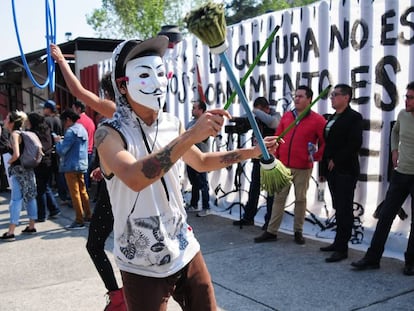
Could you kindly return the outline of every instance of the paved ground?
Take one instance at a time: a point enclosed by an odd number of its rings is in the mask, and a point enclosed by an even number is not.
[[[301,310],[362,310],[366,311],[389,310],[414,310],[414,278],[402,275],[403,262],[397,259],[383,258],[380,270],[373,271],[355,272],[350,269],[350,261],[361,258],[362,252],[350,249],[349,259],[339,263],[328,264],[324,262],[325,255],[318,250],[325,243],[308,238],[304,247],[294,244],[292,235],[281,233],[278,241],[264,244],[253,244],[253,238],[262,232],[259,226],[233,227],[229,218],[212,215],[201,219],[189,214],[189,219],[198,237],[214,283],[219,310],[238,311]],[[31,236],[18,235],[15,242],[0,242],[0,311],[8,311],[103,310],[105,305],[105,289],[85,249],[87,230],[67,231],[63,227],[71,222],[74,217],[73,209],[62,207],[63,213],[59,219],[37,224],[38,234]],[[6,230],[8,223],[8,209],[9,193],[0,193],[0,234]],[[15,232],[20,233],[27,223],[25,210],[22,214],[22,223]],[[172,300],[168,311],[181,310]],[[113,245],[109,240],[108,253]]]

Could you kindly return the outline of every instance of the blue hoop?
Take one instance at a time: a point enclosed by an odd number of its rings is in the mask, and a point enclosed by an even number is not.
[[[41,84],[36,81],[30,69],[28,64],[22,47],[18,29],[16,16],[15,5],[14,0],[11,0],[15,30],[19,48],[23,64],[27,74],[34,85],[39,88],[44,88],[49,84],[49,90],[53,93],[55,89],[55,65],[54,61],[51,56],[50,49],[50,43],[56,44],[56,17],[55,0],[53,0],[53,17],[51,14],[50,8],[48,0],[45,0],[45,6],[46,28],[46,40],[47,62],[47,70],[48,76],[44,84]]]

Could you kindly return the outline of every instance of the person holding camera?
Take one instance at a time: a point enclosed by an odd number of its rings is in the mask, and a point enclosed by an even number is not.
[[[249,188],[249,197],[244,209],[244,214],[242,219],[233,222],[233,225],[237,226],[246,225],[254,225],[254,218],[258,210],[257,206],[258,204],[260,193],[260,159],[252,159],[252,163],[253,165],[251,175],[251,182]],[[281,118],[280,114],[273,109],[271,109],[268,100],[264,97],[257,97],[253,104],[253,113],[256,119],[258,126],[263,137],[268,136],[272,136]],[[273,194],[268,194],[266,200],[267,211],[265,217],[265,223],[263,228],[266,228],[270,218],[273,201]],[[255,139],[253,139],[253,144],[256,145]]]
[[[322,157],[325,145],[323,133],[326,121],[322,115],[310,110],[301,120],[296,122],[295,126],[283,137],[285,143],[280,145],[275,155],[283,164],[291,170],[295,194],[294,221],[294,241],[301,245],[305,243],[302,232],[304,223],[307,203],[306,196],[309,185],[309,181],[312,173],[314,161],[319,161]],[[257,243],[277,240],[277,232],[280,226],[283,216],[287,197],[290,191],[291,183],[285,187],[277,194],[272,207],[271,219],[265,232],[261,235],[253,240]],[[298,115],[307,108],[311,104],[313,93],[308,86],[303,85],[298,87],[295,93],[294,101],[295,109],[284,114],[276,131],[275,136],[279,135],[293,122],[297,119]],[[308,151],[308,144],[318,145],[318,150],[311,155]]]

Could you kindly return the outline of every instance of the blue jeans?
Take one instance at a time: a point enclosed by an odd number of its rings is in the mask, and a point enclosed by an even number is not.
[[[70,198],[68,193],[69,191],[66,182],[65,178],[64,173],[60,172],[57,175],[57,182],[58,194],[61,201],[65,201],[70,200]]]
[[[59,213],[60,211],[55,198],[53,194],[49,185],[49,181],[51,177],[52,172],[50,167],[39,166],[35,170],[36,179],[37,187],[37,197],[38,219],[43,220],[46,218],[46,206],[50,214],[54,215]]]
[[[15,176],[10,176],[11,186],[11,199],[9,207],[10,217],[10,223],[15,225],[19,224],[20,213],[22,208],[23,202],[23,195],[19,184]],[[33,220],[37,220],[37,208],[36,199],[34,198],[28,202],[26,206],[27,212],[29,219]]]

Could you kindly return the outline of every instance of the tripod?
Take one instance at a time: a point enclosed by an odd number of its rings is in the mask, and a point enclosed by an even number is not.
[[[230,215],[234,206],[239,205],[240,228],[242,228],[242,222],[241,224],[242,216],[242,209],[243,211],[245,206],[242,202],[242,191],[246,191],[247,192],[246,190],[242,189],[241,177],[244,173],[245,176],[244,168],[244,164],[240,161],[237,165],[234,180],[234,186],[235,188],[230,191],[226,192],[222,190],[220,185],[218,185],[218,186],[215,190],[216,196],[220,190],[223,191],[223,194],[215,199],[215,203],[216,207],[218,204],[218,200],[227,196],[232,193],[238,192],[238,202],[234,202],[229,205],[225,210],[229,210]],[[240,137],[241,133],[236,133],[237,135],[237,147],[239,150],[242,146],[241,139]],[[232,135],[232,133],[228,135]]]

